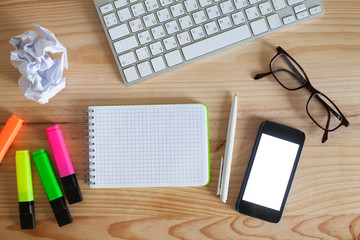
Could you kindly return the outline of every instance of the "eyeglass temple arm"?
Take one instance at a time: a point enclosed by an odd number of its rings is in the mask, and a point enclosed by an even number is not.
[[[271,74],[273,73],[271,72],[265,72],[267,73],[263,73],[257,74],[255,75],[254,80],[258,80]]]

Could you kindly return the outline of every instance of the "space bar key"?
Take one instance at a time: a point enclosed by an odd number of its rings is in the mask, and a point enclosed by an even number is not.
[[[190,60],[192,59],[211,52],[241,41],[251,37],[251,34],[247,25],[242,26],[217,35],[195,43],[182,48],[183,53],[186,60]]]

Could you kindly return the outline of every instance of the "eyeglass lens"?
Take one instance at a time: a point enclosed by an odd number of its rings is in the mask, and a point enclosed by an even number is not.
[[[338,127],[341,123],[341,116],[335,105],[324,95],[322,94],[314,94],[309,101],[307,107],[308,112],[313,121],[326,130],[333,130]]]
[[[272,72],[281,85],[286,88],[292,90],[292,89],[296,89],[304,85],[306,80],[305,81],[306,78],[303,73],[302,71],[294,61],[289,58],[284,54],[279,54],[271,63],[271,68]]]

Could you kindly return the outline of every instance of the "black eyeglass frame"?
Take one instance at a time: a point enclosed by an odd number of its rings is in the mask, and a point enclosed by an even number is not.
[[[333,101],[324,94],[316,89],[312,86],[307,75],[301,66],[281,47],[279,45],[277,48],[278,53],[272,58],[269,65],[270,71],[265,73],[258,74],[254,77],[255,81],[271,74],[281,86],[288,90],[293,91],[298,90],[305,87],[309,92],[310,90],[311,95],[307,102],[306,107],[306,111],[308,115],[315,124],[323,130],[325,131],[322,140],[322,144],[326,141],[328,137],[328,132],[334,131],[343,125],[347,128],[350,124],[344,115],[336,105]],[[301,84],[301,86],[294,88],[288,88],[279,80],[275,74],[277,72],[271,67],[275,59],[281,55],[287,56],[284,59],[292,70],[294,72],[284,69],[280,70],[285,71],[294,76]],[[326,128],[322,127],[311,115],[309,112],[309,104],[313,97],[314,97],[324,106],[327,111],[328,115],[328,119],[327,121]],[[340,122],[338,126],[332,129],[328,129],[330,121],[330,111]],[[319,97],[318,95],[320,95],[328,100],[336,109],[336,111]],[[289,59],[291,59],[302,72],[301,74]]]

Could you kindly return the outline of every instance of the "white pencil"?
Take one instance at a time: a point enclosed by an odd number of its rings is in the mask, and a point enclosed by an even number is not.
[[[227,199],[230,176],[232,158],[234,141],[236,127],[237,109],[237,95],[235,94],[232,105],[229,118],[228,124],[228,128],[226,142],[224,158],[221,164],[219,178],[221,178],[221,181],[219,181],[220,186],[218,186],[218,193],[220,193],[220,198],[225,204]]]

